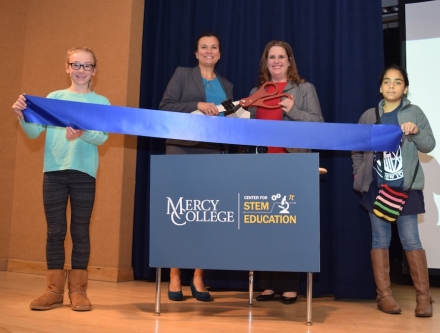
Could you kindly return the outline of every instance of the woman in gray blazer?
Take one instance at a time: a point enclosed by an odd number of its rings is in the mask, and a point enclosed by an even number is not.
[[[177,68],[167,87],[159,106],[160,110],[189,113],[193,111],[198,110],[209,116],[220,116],[217,106],[227,99],[233,100],[233,85],[214,70],[220,58],[220,40],[214,33],[203,33],[196,39],[195,54],[198,64],[195,68],[182,67]],[[225,150],[225,146],[219,143],[199,142],[167,139],[166,144],[166,154],[222,154]],[[192,296],[201,301],[210,301],[211,297],[203,282],[203,269],[195,269],[193,278],[190,283]],[[179,301],[183,299],[180,275],[180,269],[171,267],[168,295],[170,300]]]
[[[277,86],[279,94],[290,94],[292,99],[287,98],[268,101],[267,105],[279,106],[279,108],[272,109],[261,107],[250,107],[249,109],[251,118],[269,120],[323,122],[324,120],[322,116],[320,105],[316,91],[313,85],[302,78],[298,73],[292,49],[288,43],[274,40],[267,44],[261,58],[260,66],[258,87],[252,88],[251,95],[267,82],[273,83]],[[262,294],[256,298],[259,301],[268,301],[274,299],[275,294],[281,294],[281,301],[285,304],[291,304],[296,302],[299,278],[298,273],[282,272],[259,272],[259,286],[264,290]],[[264,147],[264,150],[259,149],[258,152],[277,153],[300,152],[308,152],[311,150],[294,148],[278,147]],[[275,169],[272,171],[268,170],[268,178],[271,172],[279,172]]]

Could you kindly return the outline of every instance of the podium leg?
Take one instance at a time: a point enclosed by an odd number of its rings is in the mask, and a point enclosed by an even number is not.
[[[155,310],[155,316],[160,316],[160,304],[161,286],[161,268],[156,268],[156,291]]]
[[[249,305],[252,305],[253,299],[253,293],[254,287],[253,289],[254,281],[254,273],[253,271],[249,271]]]
[[[307,273],[307,320],[306,324],[307,326],[311,326],[312,324],[312,291],[313,277],[312,273]]]

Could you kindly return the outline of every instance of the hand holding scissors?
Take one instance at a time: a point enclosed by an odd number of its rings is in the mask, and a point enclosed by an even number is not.
[[[289,94],[278,94],[278,88],[276,84],[271,82],[267,82],[261,86],[254,94],[246,98],[240,100],[240,105],[245,108],[252,106],[258,106],[266,108],[271,109],[279,108],[281,106],[282,111],[288,112],[292,108],[294,104],[293,97]],[[278,99],[284,97],[286,98],[278,104],[280,105],[271,106],[264,104],[269,100]],[[273,87],[274,91],[270,93],[266,91],[269,86]]]
[[[200,102],[197,105],[198,110],[199,110],[206,115],[217,116],[219,112],[215,104],[214,103]]]
[[[291,110],[295,103],[292,95],[290,95],[289,94],[290,98],[286,98],[279,103],[279,105],[283,111],[287,113],[288,112]],[[286,95],[285,93],[284,95]]]

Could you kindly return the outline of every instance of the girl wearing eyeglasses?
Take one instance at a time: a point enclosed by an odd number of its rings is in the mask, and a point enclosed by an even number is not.
[[[68,282],[69,296],[72,310],[79,311],[86,311],[91,310],[92,306],[87,296],[88,266],[90,254],[90,244],[89,229],[95,194],[96,175],[98,167],[98,146],[104,143],[108,137],[108,133],[96,131],[87,131],[68,127],[64,128],[28,123],[24,120],[23,111],[26,107],[26,98],[21,94],[12,107],[25,134],[32,139],[37,137],[46,130],[44,157],[43,199],[47,225],[46,255],[47,265],[47,271],[46,275],[47,285],[46,292],[30,304],[31,310],[47,310],[63,305],[64,286],[67,278]],[[67,51],[66,72],[72,81],[69,88],[52,92],[46,97],[54,99],[89,103],[110,105],[108,99],[92,91],[92,79],[96,72],[96,57],[91,49],[83,47],[78,47]],[[64,242],[67,230],[66,211],[69,197],[71,209],[71,224],[70,231],[73,245],[71,259],[71,270],[64,270],[65,258]]]

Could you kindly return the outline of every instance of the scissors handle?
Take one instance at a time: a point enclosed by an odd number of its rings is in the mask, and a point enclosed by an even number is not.
[[[245,108],[254,105],[257,100],[273,95],[276,95],[278,92],[278,87],[275,83],[269,82],[265,82],[255,93],[248,97],[240,100],[240,105]],[[266,90],[267,86],[268,87],[271,86],[275,88],[274,92],[268,93]]]
[[[291,95],[289,94],[277,94],[279,95],[274,95],[259,99],[252,103],[252,106],[261,107],[263,107],[267,109],[276,109],[281,107],[278,105],[266,105],[265,102],[275,99],[279,99],[283,97],[287,98],[292,100],[293,99]]]

